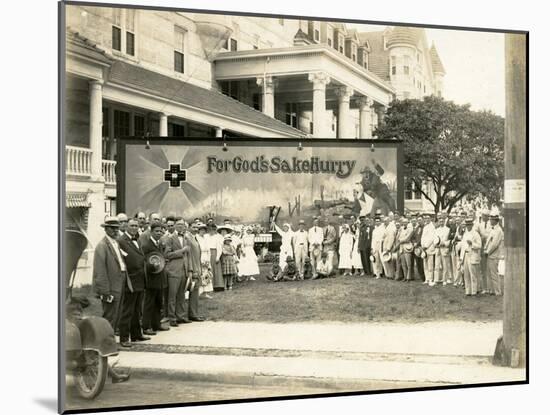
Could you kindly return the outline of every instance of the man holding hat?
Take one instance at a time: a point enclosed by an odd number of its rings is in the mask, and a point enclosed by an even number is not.
[[[504,258],[504,234],[499,222],[500,217],[497,211],[491,213],[490,218],[490,228],[484,250],[487,257],[487,270],[491,281],[492,293],[498,296],[502,295],[502,291],[498,271],[498,261]]]
[[[391,217],[389,216],[384,217],[384,234],[383,234],[381,250],[382,261],[385,277],[390,279],[394,279],[395,275],[395,266],[392,260],[392,256],[393,248],[395,243],[397,231],[395,225],[391,222],[393,215]],[[389,253],[389,259],[387,258]]]
[[[125,290],[125,285],[129,283],[127,272],[127,268],[117,240],[119,227],[119,222],[117,218],[113,217],[106,217],[102,226],[105,232],[105,236],[96,246],[94,252],[93,275],[93,290],[99,297],[102,303],[103,317],[108,321],[116,332]]]
[[[482,294],[485,294],[492,291],[491,283],[489,275],[487,268],[487,256],[483,250],[481,256],[480,268],[479,272],[478,289]],[[481,216],[479,221],[474,227],[480,235],[482,243],[482,246],[485,246],[491,226],[489,222],[490,211],[487,209],[482,209]]]
[[[146,260],[146,286],[142,325],[144,329],[144,334],[149,335],[155,335],[157,331],[164,331],[170,329],[161,326],[161,312],[163,305],[163,290],[168,284],[164,263],[165,259],[163,252],[165,250],[160,238],[164,234],[159,216],[159,221],[154,220],[150,226],[148,238],[141,244],[143,253]],[[151,257],[159,259],[161,265],[157,267],[152,265],[147,261]],[[147,233],[143,233],[140,237],[140,239]]]
[[[383,272],[382,263],[382,242],[384,237],[385,229],[384,223],[382,224],[380,216],[375,216],[375,226],[372,232],[371,251],[372,251],[373,261],[372,260],[373,273],[376,279],[380,278]]]
[[[421,239],[423,231],[424,223],[421,215],[416,215],[412,216],[411,223],[413,227],[413,233],[411,239],[413,246],[413,254],[412,258],[413,272],[413,278],[421,281],[425,281],[422,253],[423,251],[421,245]]]
[[[481,260],[481,252],[482,244],[480,235],[474,228],[474,218],[468,217],[465,222],[466,226],[466,230],[462,236],[461,249],[461,263],[464,271],[465,291],[467,296],[475,295],[477,294],[478,286],[479,268]]]
[[[402,221],[401,231],[399,235],[399,254],[400,256],[399,261],[405,281],[411,281],[413,277],[412,256],[413,249],[413,245],[411,241],[413,233],[413,227],[409,223],[409,219],[403,216]]]
[[[361,276],[367,275],[371,275],[371,264],[370,260],[371,248],[372,232],[372,228],[369,223],[369,219],[364,215],[360,215],[359,234],[358,248],[361,260],[362,266],[362,272]]]

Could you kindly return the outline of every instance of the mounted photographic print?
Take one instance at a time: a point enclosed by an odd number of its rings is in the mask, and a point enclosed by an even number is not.
[[[67,413],[281,399],[527,383],[526,162],[526,32],[372,23],[365,8],[360,21],[286,15],[274,16],[75,2],[60,2],[61,231],[59,412]]]

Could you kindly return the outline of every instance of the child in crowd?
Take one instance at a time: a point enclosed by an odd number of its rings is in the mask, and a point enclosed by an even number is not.
[[[235,249],[232,243],[232,236],[225,236],[224,241],[222,248],[221,262],[222,266],[222,273],[224,278],[225,286],[226,290],[232,290],[233,284],[234,279],[237,273],[237,254]]]
[[[321,260],[318,262],[317,267],[317,278],[324,278],[329,277],[332,271],[332,265],[330,261],[328,261],[328,256],[327,252],[323,252],[321,255]]]
[[[286,281],[295,281],[298,277],[298,272],[295,261],[294,260],[291,256],[287,256],[286,263],[286,264],[283,271],[283,280]]]
[[[279,264],[279,256],[277,253],[274,258],[270,274],[267,275],[266,278],[271,281],[275,282],[282,281],[283,271]]]
[[[304,262],[304,268],[303,275],[303,279],[312,279],[313,275],[313,269],[310,258],[309,257],[305,257]]]

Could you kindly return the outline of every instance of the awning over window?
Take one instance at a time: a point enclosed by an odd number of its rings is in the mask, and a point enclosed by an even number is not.
[[[88,200],[88,194],[86,193],[67,193],[66,196],[66,207],[69,208],[88,208],[92,205],[91,204]]]

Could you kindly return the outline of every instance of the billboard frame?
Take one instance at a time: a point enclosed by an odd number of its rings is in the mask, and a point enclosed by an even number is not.
[[[126,146],[138,144],[147,145],[147,143],[154,145],[180,145],[192,144],[204,146],[212,146],[216,144],[231,146],[252,146],[261,147],[266,145],[285,146],[296,146],[298,151],[300,146],[304,149],[311,147],[328,147],[332,146],[336,148],[342,146],[363,148],[367,151],[374,151],[378,148],[395,148],[397,152],[397,167],[396,171],[397,179],[397,212],[404,213],[404,163],[403,144],[402,140],[372,139],[334,139],[310,138],[302,139],[243,137],[227,139],[223,138],[216,139],[200,137],[156,137],[124,137],[117,140],[116,188],[116,206],[117,212],[126,212],[125,205],[125,181],[121,173],[125,171],[126,165]]]

